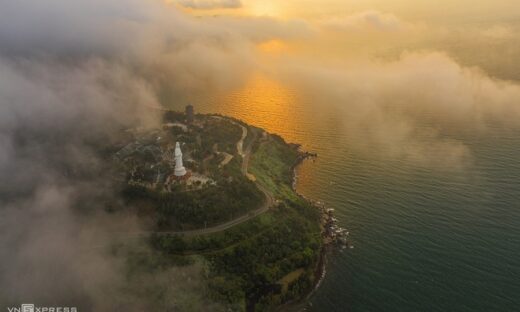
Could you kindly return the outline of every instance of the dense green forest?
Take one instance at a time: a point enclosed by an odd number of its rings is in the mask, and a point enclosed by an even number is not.
[[[171,192],[161,192],[145,188],[141,186],[129,185],[123,190],[123,194],[128,203],[147,207],[151,206],[158,229],[163,230],[186,230],[203,228],[220,224],[246,214],[262,205],[265,199],[264,194],[258,189],[254,183],[244,178],[238,178],[231,181],[223,180],[218,184],[206,187],[200,190],[190,191],[175,190]]]
[[[194,238],[185,238],[174,235],[152,235],[152,246],[169,256],[202,254],[209,264],[208,284],[212,300],[233,305],[254,306],[257,311],[263,311],[287,301],[297,299],[313,285],[315,267],[318,260],[321,243],[321,232],[318,224],[319,214],[316,209],[304,201],[294,202],[288,201],[280,204],[268,214],[218,235],[207,235]],[[286,276],[297,270],[302,270],[301,277],[289,283],[284,291],[280,281]]]
[[[217,302],[225,304],[234,311],[268,311],[284,303],[299,299],[314,286],[316,268],[319,261],[322,243],[319,210],[292,191],[292,169],[300,156],[295,147],[287,144],[280,137],[273,137],[262,142],[255,147],[255,154],[251,161],[251,166],[260,183],[273,190],[280,202],[268,212],[245,223],[221,233],[194,237],[186,237],[170,235],[153,235],[151,241],[154,248],[168,256],[179,256],[202,255],[208,267],[207,279],[208,295]]]

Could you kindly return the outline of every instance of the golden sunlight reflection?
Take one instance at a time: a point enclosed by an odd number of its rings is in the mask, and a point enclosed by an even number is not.
[[[267,131],[280,134],[289,141],[304,143],[301,136],[302,125],[306,119],[302,110],[298,108],[299,99],[295,92],[278,82],[259,73],[255,73],[243,87],[235,91],[218,94],[212,98],[208,99],[197,99],[198,105],[203,111],[206,107],[211,109],[210,113],[216,111],[233,116],[253,125],[263,128]]]

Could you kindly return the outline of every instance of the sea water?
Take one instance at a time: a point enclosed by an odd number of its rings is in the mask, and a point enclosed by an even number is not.
[[[441,134],[464,145],[471,154],[461,165],[419,163],[397,156],[388,157],[374,146],[374,152],[355,148],[368,137],[361,131],[350,132],[343,113],[338,113],[336,107],[298,99],[298,95],[269,81],[258,80],[244,90],[211,98],[197,98],[192,102],[198,112],[227,114],[281,135],[288,141],[302,144],[303,149],[319,153],[317,161],[306,161],[298,170],[298,190],[308,197],[325,202],[328,207],[334,208],[340,225],[350,231],[351,248],[335,252],[328,257],[327,273],[320,287],[310,299],[307,311],[520,311],[520,132],[509,129],[499,123],[483,132],[457,131]],[[172,106],[178,109],[184,108],[180,102]]]

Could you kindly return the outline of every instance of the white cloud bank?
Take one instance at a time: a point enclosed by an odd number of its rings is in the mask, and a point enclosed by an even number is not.
[[[341,117],[345,131],[364,139],[352,143],[354,148],[359,148],[370,153],[377,153],[385,157],[408,160],[422,166],[448,169],[470,165],[472,157],[472,149],[456,136],[460,129],[486,133],[486,128],[497,123],[511,127],[518,127],[520,115],[520,86],[514,83],[497,80],[489,77],[479,69],[463,67],[444,54],[431,52],[422,53],[406,53],[398,60],[390,62],[381,62],[369,61],[365,63],[324,65],[315,63],[311,60],[294,62],[286,60],[275,71],[275,75],[285,78],[284,82],[291,85],[313,102],[332,106]]]
[[[242,7],[242,2],[239,0],[177,0],[176,2],[182,6],[189,8],[207,10],[211,9],[230,8],[238,8]]]
[[[321,21],[321,25],[332,30],[343,31],[364,31],[362,32],[370,31],[393,32],[402,31],[411,27],[410,24],[403,21],[394,15],[389,13],[384,13],[377,11],[365,11],[346,16],[341,16],[325,19]]]

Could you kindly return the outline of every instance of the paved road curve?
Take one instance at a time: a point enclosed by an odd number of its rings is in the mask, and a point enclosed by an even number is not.
[[[245,222],[255,217],[268,211],[274,205],[276,201],[273,195],[264,187],[257,182],[255,182],[256,186],[264,193],[266,199],[263,205],[259,208],[244,215],[222,224],[204,229],[185,231],[148,231],[134,232],[125,237],[131,236],[140,237],[147,235],[156,234],[173,235],[194,236],[215,233],[223,231]],[[244,151],[243,148],[243,143],[248,134],[248,128],[230,119],[227,120],[241,127],[243,132],[241,139],[237,144],[238,153],[243,156],[242,173],[249,178],[253,176],[248,173],[249,162],[253,145],[257,138],[257,134],[253,131],[252,133],[254,137]],[[225,117],[215,116],[213,117],[222,119]]]
[[[270,207],[274,206],[275,201],[274,197],[261,185],[257,184],[260,190],[264,193],[266,197],[266,201],[264,203],[259,209],[252,211],[247,214],[222,224],[204,229],[185,231],[146,231],[135,233],[137,236],[148,235],[155,233],[156,234],[172,235],[193,236],[215,233],[223,231],[245,222],[259,215],[268,211]]]

